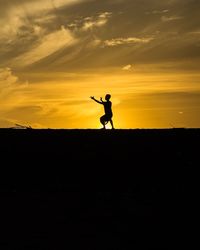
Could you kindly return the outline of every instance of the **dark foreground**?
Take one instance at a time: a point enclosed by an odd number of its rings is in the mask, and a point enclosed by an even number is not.
[[[53,249],[57,250],[66,249],[103,249],[178,249],[185,248],[189,249],[194,245],[198,230],[196,204],[199,196],[196,191],[199,180],[198,176],[200,145],[200,129],[139,130],[31,130],[0,129],[1,170],[0,175],[1,212],[0,216],[2,229],[0,249]]]

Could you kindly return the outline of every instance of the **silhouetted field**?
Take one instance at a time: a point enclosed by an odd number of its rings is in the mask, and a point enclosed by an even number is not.
[[[47,129],[43,130],[27,129],[0,129],[1,171],[0,175],[1,187],[1,224],[3,231],[1,249],[103,249],[178,249],[184,247],[191,247],[195,239],[194,223],[197,215],[195,203],[198,196],[195,197],[198,181],[200,129],[172,129],[100,130],[57,130]]]

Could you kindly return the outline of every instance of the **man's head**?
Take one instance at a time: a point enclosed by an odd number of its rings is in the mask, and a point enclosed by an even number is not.
[[[111,95],[110,94],[106,94],[105,99],[106,100],[108,101],[111,97]]]

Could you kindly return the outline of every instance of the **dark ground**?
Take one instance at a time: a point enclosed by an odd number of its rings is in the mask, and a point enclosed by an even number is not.
[[[198,196],[197,191],[199,175],[198,175],[200,147],[200,129],[132,130],[64,130],[0,129],[0,150],[1,154],[0,181],[1,208],[0,223],[2,229],[0,249],[53,249],[57,250],[68,249],[100,249],[104,250],[111,249],[191,249],[198,234],[197,211]]]

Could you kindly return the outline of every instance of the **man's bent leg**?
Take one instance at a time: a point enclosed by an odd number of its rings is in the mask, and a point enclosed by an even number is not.
[[[105,128],[105,116],[101,116],[103,117],[100,117],[100,121],[103,126],[104,130]]]

